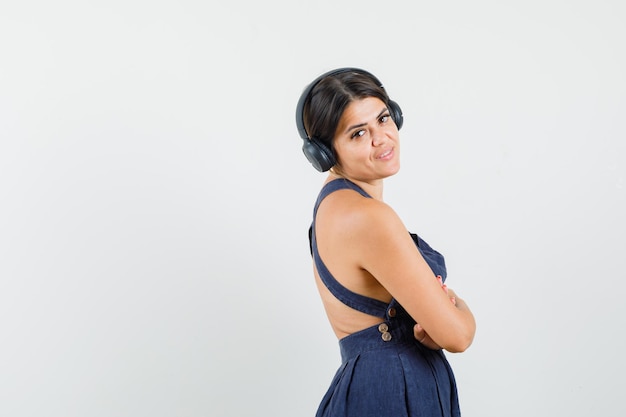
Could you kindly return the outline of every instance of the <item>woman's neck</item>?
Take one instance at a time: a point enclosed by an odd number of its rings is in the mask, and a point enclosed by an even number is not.
[[[372,181],[365,181],[359,180],[334,172],[329,172],[329,175],[325,183],[327,183],[336,179],[345,179],[352,182],[360,187],[365,191],[373,198],[380,201],[383,201],[383,179],[380,179]]]

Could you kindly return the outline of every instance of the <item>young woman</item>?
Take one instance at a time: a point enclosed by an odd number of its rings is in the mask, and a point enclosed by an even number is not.
[[[383,180],[397,173],[400,167],[399,131],[403,121],[401,109],[388,95],[376,77],[364,70],[353,68],[341,68],[321,75],[305,89],[297,105],[296,119],[306,157],[318,171],[329,173],[315,204],[313,220],[309,233],[315,280],[331,326],[339,340],[342,363],[319,407],[317,416],[350,417],[460,416],[454,375],[442,351],[462,352],[471,344],[475,331],[474,318],[466,303],[444,284],[446,271],[443,257],[416,234],[409,233],[395,211],[383,201]]]

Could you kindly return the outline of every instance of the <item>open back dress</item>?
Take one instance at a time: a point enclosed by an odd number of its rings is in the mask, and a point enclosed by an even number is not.
[[[336,179],[324,185],[315,204],[312,224],[309,233],[312,256],[320,279],[334,296],[349,307],[381,319],[380,323],[357,332],[340,339],[339,344],[342,362],[319,406],[315,417],[456,417],[460,415],[456,385],[453,373],[442,350],[432,350],[419,343],[414,337],[413,328],[416,323],[395,299],[387,303],[355,293],[341,285],[332,275],[319,255],[315,233],[315,220],[319,206],[325,197],[337,190],[350,189],[367,198],[371,198],[362,188],[346,179]],[[411,234],[417,248],[436,275],[446,278],[446,269],[443,256],[415,234]]]

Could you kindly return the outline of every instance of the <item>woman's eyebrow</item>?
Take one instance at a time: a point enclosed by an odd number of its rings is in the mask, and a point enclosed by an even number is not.
[[[358,123],[360,124],[353,125],[347,128],[345,132],[346,133],[356,128],[358,128],[367,125],[367,123]],[[381,110],[381,111],[376,117],[376,119],[380,118],[385,112],[388,112],[388,110],[386,107]]]

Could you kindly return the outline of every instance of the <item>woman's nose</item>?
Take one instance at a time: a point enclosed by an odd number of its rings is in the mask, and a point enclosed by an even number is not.
[[[384,132],[382,128],[378,127],[371,129],[372,145],[374,146],[378,146],[382,143],[384,142],[385,138]]]

